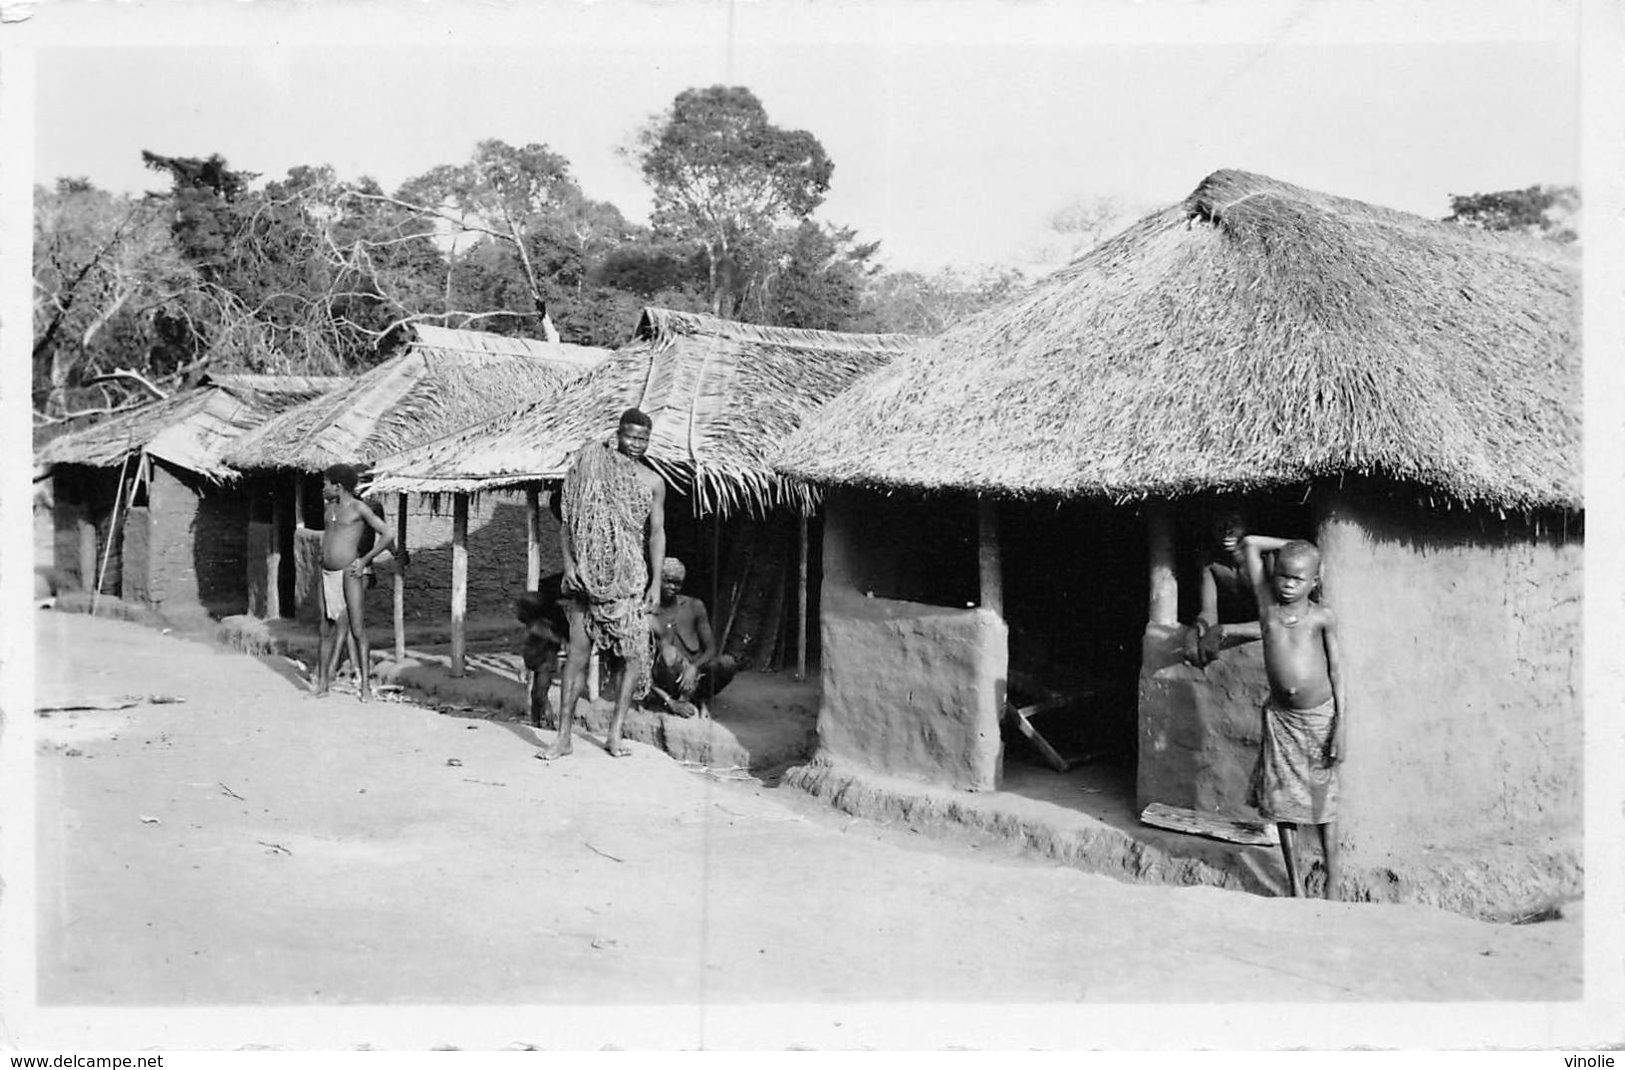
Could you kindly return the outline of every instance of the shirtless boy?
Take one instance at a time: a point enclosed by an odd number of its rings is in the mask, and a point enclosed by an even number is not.
[[[1345,757],[1347,709],[1336,617],[1330,607],[1309,598],[1319,578],[1320,553],[1312,543],[1248,534],[1241,541],[1247,572],[1259,604],[1265,666],[1271,693],[1262,710],[1262,739],[1248,799],[1266,819],[1276,821],[1292,896],[1306,894],[1295,835],[1300,824],[1316,825],[1326,865],[1325,898],[1337,898],[1340,874],[1335,824],[1338,790],[1337,767]],[[1263,554],[1274,551],[1273,569],[1265,569]]]
[[[701,600],[680,593],[687,569],[679,559],[667,556],[663,564],[660,602],[653,620],[655,648],[652,689],[664,699],[671,712],[681,717],[709,716],[708,702],[731,681],[737,670],[735,659],[720,653],[705,605]]]
[[[1199,667],[1206,666],[1218,656],[1226,638],[1260,639],[1257,608],[1252,587],[1248,580],[1240,542],[1247,532],[1247,523],[1240,514],[1232,511],[1217,516],[1213,526],[1213,543],[1203,564],[1201,575],[1201,606],[1195,621],[1193,642],[1185,658]]]
[[[327,694],[347,645],[360,677],[359,700],[370,700],[370,654],[364,619],[365,574],[373,559],[393,547],[393,536],[384,522],[355,492],[358,480],[358,469],[346,464],[334,464],[323,473],[324,523],[321,560],[322,571],[320,624],[315,694]],[[378,535],[371,550],[363,554],[359,551],[363,533],[369,526]],[[331,635],[331,653],[327,649]]]

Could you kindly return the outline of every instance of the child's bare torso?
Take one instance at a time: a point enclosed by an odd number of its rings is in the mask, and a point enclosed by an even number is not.
[[[361,512],[361,503],[356,500],[328,504],[324,512],[324,528],[322,540],[322,568],[330,570],[338,570],[346,568],[360,556],[359,546],[362,535],[368,525]]]
[[[1326,611],[1316,604],[1306,599],[1292,604],[1271,603],[1260,615],[1266,670],[1273,695],[1281,704],[1294,709],[1311,709],[1328,701],[1333,693],[1326,656],[1325,639]]]

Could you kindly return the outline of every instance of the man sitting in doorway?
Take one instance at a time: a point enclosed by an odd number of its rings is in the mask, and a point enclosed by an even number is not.
[[[708,702],[732,681],[738,670],[735,658],[720,653],[705,605],[701,600],[680,593],[686,574],[686,566],[675,557],[666,557],[663,562],[660,602],[653,616],[653,639],[655,646],[652,690],[662,698],[672,713],[680,717],[709,716]]]
[[[1204,668],[1217,657],[1227,638],[1245,641],[1260,638],[1258,605],[1246,572],[1241,540],[1248,534],[1248,525],[1241,513],[1233,510],[1218,514],[1212,526],[1212,542],[1207,550],[1201,573],[1201,606],[1185,652],[1186,661]]]

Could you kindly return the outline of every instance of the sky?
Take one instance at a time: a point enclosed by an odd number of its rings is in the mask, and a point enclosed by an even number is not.
[[[233,166],[276,178],[296,164],[331,164],[344,179],[370,175],[389,187],[438,164],[463,162],[481,138],[544,143],[567,156],[586,193],[644,221],[650,197],[634,165],[618,150],[683,88],[722,82],[750,86],[775,124],[812,131],[835,161],[833,184],[818,218],[856,228],[895,269],[1023,263],[1037,255],[1049,216],[1072,204],[1110,197],[1142,214],[1183,198],[1209,172],[1227,166],[1435,217],[1448,212],[1448,194],[1578,181],[1578,9],[1567,3],[1435,3],[1423,14],[1393,3],[1097,3],[883,0],[878,3],[630,2],[493,5],[358,4],[61,5],[33,19],[35,179],[82,175],[109,189],[160,188],[163,179],[140,166],[141,149],[174,155],[223,154]]]

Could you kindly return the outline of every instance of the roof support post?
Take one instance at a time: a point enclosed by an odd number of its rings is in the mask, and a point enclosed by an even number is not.
[[[395,649],[395,660],[397,664],[404,663],[405,654],[404,616],[405,576],[407,565],[407,494],[401,491],[397,496],[396,539],[392,555],[394,559],[393,594],[393,626]]]
[[[980,603],[983,608],[989,609],[1003,619],[1002,569],[997,520],[997,502],[989,497],[979,497],[977,502],[980,591]]]
[[[451,651],[451,676],[458,677],[465,675],[465,623],[468,589],[468,560],[467,539],[469,496],[466,492],[455,492],[454,498],[452,560]]]
[[[796,681],[805,680],[807,675],[807,640],[809,625],[808,617],[809,535],[809,519],[806,513],[801,513],[798,518],[799,551],[798,572],[797,653],[797,668],[795,676]]]
[[[527,541],[527,554],[526,591],[538,591],[541,574],[541,511],[539,491],[532,485],[525,490],[525,506]]]
[[[1175,549],[1172,517],[1167,502],[1149,503],[1146,510],[1149,545],[1150,576],[1149,623],[1155,625],[1177,625],[1178,607],[1178,586],[1175,568]]]
[[[295,471],[293,475],[293,502],[294,522],[296,530],[304,530],[309,528],[305,506],[304,481],[304,472]]]
[[[273,484],[271,490],[272,499],[270,525],[265,561],[266,579],[266,591],[265,614],[267,620],[274,620],[283,616],[280,599],[281,545],[281,533],[286,522],[286,507],[279,488]]]

